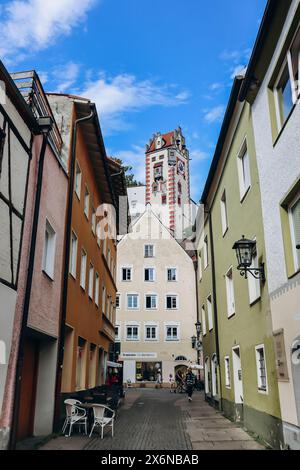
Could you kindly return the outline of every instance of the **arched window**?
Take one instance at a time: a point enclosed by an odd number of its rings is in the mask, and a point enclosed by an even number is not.
[[[175,361],[187,361],[187,358],[184,356],[177,356],[175,359]]]

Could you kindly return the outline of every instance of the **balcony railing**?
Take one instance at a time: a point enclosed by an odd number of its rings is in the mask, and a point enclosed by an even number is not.
[[[53,117],[51,109],[39,78],[35,71],[27,71],[25,72],[20,72],[12,73],[11,75],[16,85],[35,116],[37,118],[45,116],[51,116],[53,119],[53,126],[51,131],[49,134],[49,141],[53,150],[59,158],[61,157],[62,139],[57,125]]]

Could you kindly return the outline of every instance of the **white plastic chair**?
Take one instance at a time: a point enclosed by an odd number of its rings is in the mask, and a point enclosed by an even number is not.
[[[108,425],[109,426],[111,427],[112,435],[113,438],[114,434],[114,425],[115,411],[114,411],[110,408],[108,406],[99,404],[96,404],[92,406],[93,410],[94,420],[93,425],[89,436],[90,438],[96,425],[101,427],[101,439],[103,439],[103,435],[104,427]],[[106,411],[108,411],[112,413],[111,417],[105,416]]]
[[[128,379],[126,383],[127,388],[133,388],[133,387],[132,383],[130,379]]]
[[[66,406],[66,416],[64,424],[62,429],[62,433],[66,433],[65,432],[69,424],[69,430],[68,437],[70,437],[72,430],[73,425],[77,425],[81,426],[83,425],[85,429],[85,433],[87,436],[87,411],[79,406],[83,403],[75,399],[68,399],[63,402]]]

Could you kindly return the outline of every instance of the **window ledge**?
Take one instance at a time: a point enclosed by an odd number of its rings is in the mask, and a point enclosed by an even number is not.
[[[54,277],[49,275],[45,270],[42,270],[42,271],[45,276],[49,281],[54,282]]]
[[[249,193],[251,189],[251,184],[244,193],[242,197],[240,199],[240,203],[242,204],[246,198]]]
[[[260,389],[259,387],[258,392],[259,393],[264,395],[268,395],[268,391],[264,389]]]
[[[228,225],[226,229],[223,233],[222,236],[224,239],[229,229]]]
[[[236,312],[234,312],[228,315],[228,319],[229,319],[233,318],[236,314]]]
[[[260,296],[249,303],[250,307],[253,307],[254,306],[261,301],[261,294]]]
[[[296,269],[298,270],[294,272],[288,276],[288,279],[291,279],[298,275],[300,272],[300,268],[298,269]]]
[[[297,104],[298,103],[294,104],[289,113],[285,121],[282,125],[275,140],[274,141],[273,146],[275,149],[275,147],[280,139],[280,138],[284,131],[295,109]]]

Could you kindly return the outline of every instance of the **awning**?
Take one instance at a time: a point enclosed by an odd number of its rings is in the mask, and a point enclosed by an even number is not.
[[[120,368],[122,368],[122,364],[110,361],[107,361],[107,367]]]
[[[203,370],[203,366],[201,365],[196,364],[192,364],[187,367],[190,367],[191,369],[198,370]]]

